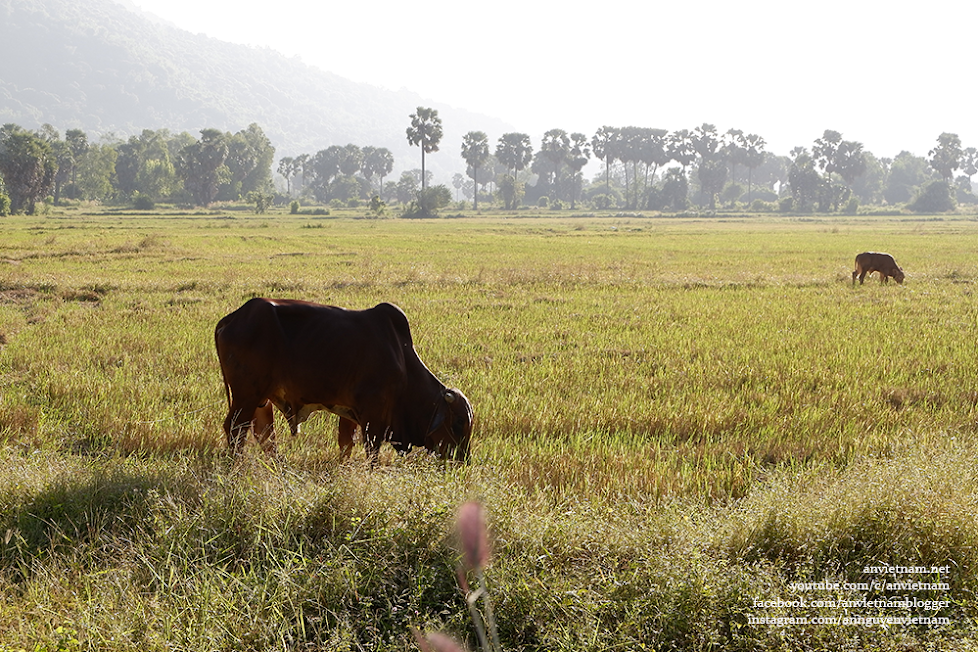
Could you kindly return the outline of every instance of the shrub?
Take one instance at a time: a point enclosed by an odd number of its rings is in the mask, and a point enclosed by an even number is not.
[[[371,199],[369,205],[370,212],[375,216],[378,217],[382,216],[386,210],[386,204],[378,195],[374,195]]]
[[[290,214],[294,215],[299,213],[300,204],[297,200],[293,200],[290,204]]]
[[[605,194],[600,194],[593,196],[591,200],[595,207],[600,210],[607,210],[615,205],[615,200],[611,195]]]
[[[773,202],[760,199],[755,199],[750,206],[750,211],[757,213],[773,213],[779,211],[779,205]]]
[[[271,205],[274,198],[273,195],[257,191],[248,192],[247,200],[255,205],[256,214],[264,214]]]
[[[953,211],[956,205],[948,183],[942,180],[934,180],[925,185],[914,200],[906,207],[910,210],[917,213],[939,213]]]
[[[135,209],[145,211],[153,210],[155,207],[155,203],[150,196],[137,192],[134,196],[134,200],[133,204]]]
[[[4,193],[0,193],[0,216],[6,216],[10,214],[10,210],[11,204],[9,197]]]
[[[792,197],[784,197],[779,201],[778,206],[778,211],[782,213],[790,213],[793,209],[794,201]]]
[[[417,199],[409,204],[402,217],[409,218],[428,218],[437,216],[438,211],[451,203],[451,193],[445,185],[437,185],[421,191],[417,194]]]

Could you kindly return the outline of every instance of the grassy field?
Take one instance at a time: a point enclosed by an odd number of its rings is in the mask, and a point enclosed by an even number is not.
[[[474,645],[473,630],[456,581],[455,508],[469,498],[485,502],[495,551],[487,576],[506,650],[965,650],[976,644],[978,429],[978,222],[973,218],[702,218],[476,216],[425,222],[216,212],[198,215],[75,214],[4,218],[0,236],[0,650],[413,650],[409,628],[442,629]],[[228,459],[221,424],[227,411],[212,336],[217,320],[253,296],[302,298],[356,309],[390,300],[406,310],[421,358],[447,384],[464,390],[476,412],[472,463],[445,468],[418,452],[401,458],[386,447],[375,469],[360,454],[340,462],[333,416],[316,415],[298,438],[280,437],[280,458],[268,460],[253,445],[239,462]],[[891,251],[907,273],[906,284],[851,286],[852,258],[863,250]],[[939,616],[942,625],[757,624],[755,617]],[[946,600],[940,608],[826,605],[827,600]],[[881,565],[950,567],[928,575],[866,571]],[[948,582],[946,588],[880,588],[883,581]],[[793,582],[839,582],[834,591],[792,588]],[[754,601],[801,600],[807,604],[760,606]]]

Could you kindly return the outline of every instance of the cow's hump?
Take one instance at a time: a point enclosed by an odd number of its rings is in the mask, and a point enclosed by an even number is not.
[[[384,302],[375,306],[372,310],[390,323],[402,344],[413,344],[412,337],[408,320],[404,312],[398,307],[392,304]]]

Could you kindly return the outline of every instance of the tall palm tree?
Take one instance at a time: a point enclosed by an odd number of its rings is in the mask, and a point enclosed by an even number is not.
[[[408,140],[410,145],[419,145],[422,153],[421,164],[422,191],[426,189],[425,154],[437,152],[439,143],[443,135],[442,122],[436,109],[421,107],[417,107],[416,113],[410,115],[412,125],[406,131]]]

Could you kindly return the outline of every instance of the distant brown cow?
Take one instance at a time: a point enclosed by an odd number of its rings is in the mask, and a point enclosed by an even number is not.
[[[274,450],[272,404],[285,415],[293,435],[314,410],[327,410],[340,416],[339,441],[345,454],[350,451],[355,426],[360,426],[368,453],[374,457],[385,440],[399,450],[421,445],[445,458],[465,459],[468,455],[473,413],[467,398],[458,390],[446,388],[421,361],[414,348],[408,321],[401,309],[385,302],[366,310],[350,310],[300,301],[254,298],[219,321],[215,330],[215,341],[230,409],[223,425],[231,452],[239,452],[251,428],[264,448]]]
[[[886,283],[889,277],[893,277],[900,285],[904,281],[905,275],[901,268],[897,265],[891,254],[875,252],[864,252],[857,255],[855,259],[855,268],[852,274],[852,281],[854,286],[857,276],[861,285],[867,274],[879,272],[881,283]]]

